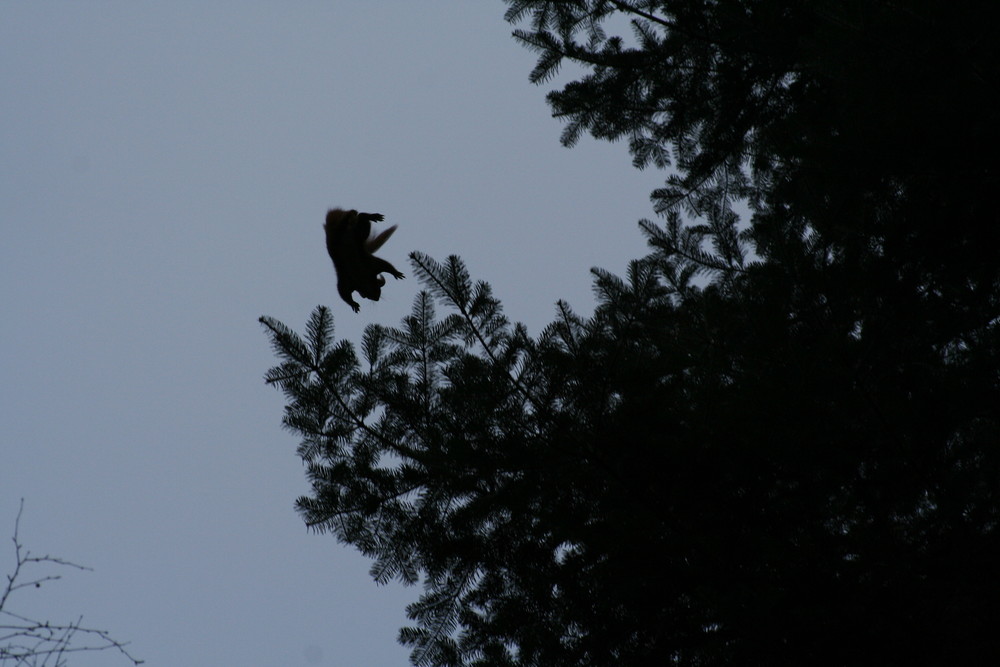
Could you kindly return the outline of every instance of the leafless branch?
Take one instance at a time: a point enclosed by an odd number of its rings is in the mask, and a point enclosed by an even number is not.
[[[27,588],[40,588],[43,583],[60,579],[62,575],[42,573],[35,575],[33,571],[48,564],[82,570],[92,569],[54,556],[33,556],[20,541],[19,529],[24,503],[22,498],[15,522],[13,537],[15,560],[13,571],[5,576],[6,581],[0,599],[0,666],[12,661],[15,666],[36,667],[61,667],[67,664],[67,654],[115,649],[136,666],[144,662],[132,656],[126,648],[127,644],[114,639],[107,631],[82,626],[82,616],[68,623],[53,623],[24,616],[8,610],[8,604],[14,592]]]

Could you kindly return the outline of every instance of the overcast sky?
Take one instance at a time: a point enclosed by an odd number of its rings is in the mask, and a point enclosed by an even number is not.
[[[394,640],[417,589],[373,584],[368,562],[330,536],[309,534],[293,509],[294,499],[308,491],[294,436],[279,428],[284,398],[261,380],[275,359],[256,319],[266,313],[299,330],[317,303],[332,306],[338,336],[358,342],[367,322],[397,325],[421,289],[405,256],[410,250],[463,257],[475,279],[490,281],[508,316],[538,335],[563,297],[585,316],[593,310],[590,266],[624,274],[628,260],[647,252],[635,222],[652,214],[648,193],[663,182],[663,173],[634,171],[625,147],[585,139],[573,149],[563,149],[542,88],[527,82],[535,57],[512,39],[501,1],[153,2],[33,2],[0,2],[0,571],[9,573],[14,557],[10,539],[20,497],[26,499],[20,539],[37,555],[50,554],[95,568],[13,597],[7,608],[63,622],[75,619],[109,631],[151,666],[205,665],[377,667],[407,664],[407,651]],[[335,205],[382,213],[400,228],[380,253],[409,275],[405,281],[390,280],[379,303],[362,300],[357,316],[338,297],[321,230],[325,211]],[[110,653],[74,656],[76,667],[128,664]]]

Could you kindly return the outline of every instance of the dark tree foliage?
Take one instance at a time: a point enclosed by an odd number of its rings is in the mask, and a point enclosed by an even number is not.
[[[596,311],[584,319],[560,302],[556,320],[535,339],[505,318],[486,284],[473,282],[461,260],[410,256],[426,288],[399,329],[369,325],[360,349],[334,338],[332,315],[320,306],[301,337],[273,318],[261,318],[282,361],[266,377],[289,397],[284,424],[298,435],[314,493],[297,504],[309,527],[330,532],[372,558],[376,581],[422,582],[425,594],[408,611],[415,625],[400,632],[417,665],[737,665],[1000,664],[1000,399],[1000,221],[996,212],[1000,23],[995,3],[734,0],[728,1],[507,0],[518,39],[540,54],[532,79],[546,82],[568,60],[586,72],[548,97],[571,145],[583,134],[628,141],[637,166],[671,167],[672,176],[652,197],[664,223],[642,222],[652,254],[631,263],[626,280],[595,269]]]

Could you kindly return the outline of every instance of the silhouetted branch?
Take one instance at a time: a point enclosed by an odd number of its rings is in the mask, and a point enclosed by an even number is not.
[[[91,568],[49,555],[33,556],[19,540],[19,526],[24,503],[22,498],[15,523],[13,541],[16,561],[12,572],[5,576],[6,580],[0,600],[0,664],[6,664],[9,659],[17,665],[48,666],[58,667],[66,665],[66,654],[115,649],[136,666],[144,662],[135,658],[126,649],[127,644],[114,639],[107,631],[82,626],[82,615],[74,621],[62,624],[39,620],[21,615],[9,610],[7,604],[14,592],[26,588],[40,588],[43,583],[61,579],[61,574],[28,574],[27,570],[43,564],[50,564],[82,570],[91,570]]]

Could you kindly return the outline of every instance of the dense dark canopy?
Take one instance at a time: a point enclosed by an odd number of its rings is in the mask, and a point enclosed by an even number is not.
[[[475,283],[456,256],[442,264],[415,252],[412,264],[427,287],[399,328],[368,327],[359,359],[352,344],[334,341],[330,311],[318,307],[302,337],[270,318],[262,318],[282,363],[267,374],[290,397],[284,423],[299,436],[314,493],[298,502],[307,524],[353,545],[372,558],[375,579],[422,582],[426,594],[409,611],[417,626],[401,631],[417,665],[737,665],[1000,664],[1000,593],[993,572],[1000,556],[1000,232],[997,212],[1000,67],[1000,21],[995,3],[734,0],[720,1],[508,0],[517,38],[540,55],[532,79],[547,82],[564,60],[583,66],[586,73],[548,96],[570,145],[584,132],[603,139],[627,139],[637,166],[669,168],[670,178],[652,197],[661,221],[642,221],[652,253],[633,262],[625,279],[595,269],[597,310],[585,320],[560,303],[557,319],[535,339],[505,319],[487,284]],[[435,301],[449,310],[438,320]]]

